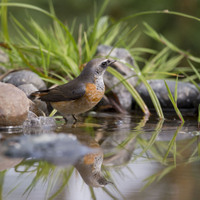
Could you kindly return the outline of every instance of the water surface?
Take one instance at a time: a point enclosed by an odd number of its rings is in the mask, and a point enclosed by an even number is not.
[[[74,126],[71,124],[65,125],[59,122],[54,131],[57,134],[63,133],[75,135],[82,144],[92,147],[100,147],[104,155],[103,165],[101,170],[106,180],[113,183],[109,183],[104,187],[92,187],[85,183],[83,176],[88,177],[90,172],[84,172],[82,177],[78,171],[82,166],[71,165],[63,166],[29,158],[15,158],[5,157],[1,148],[0,163],[0,199],[10,200],[14,199],[19,200],[27,199],[32,200],[49,199],[66,200],[111,199],[141,200],[148,199],[179,199],[183,200],[192,199],[199,199],[200,175],[200,156],[199,131],[197,125],[197,117],[186,117],[186,121],[183,125],[179,120],[172,116],[167,116],[165,120],[159,120],[153,115],[148,119],[143,116],[133,114],[129,115],[125,115],[113,113],[89,113],[88,116],[82,117],[78,123]],[[1,143],[5,142],[6,139],[23,134],[43,134],[44,130],[35,130],[35,132],[23,132],[7,133],[1,130]]]

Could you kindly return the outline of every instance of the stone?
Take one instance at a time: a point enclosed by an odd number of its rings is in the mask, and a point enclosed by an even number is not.
[[[23,124],[23,133],[27,135],[28,134],[48,133],[55,130],[56,128],[56,122],[54,118],[52,117],[39,116],[39,117],[34,113],[30,111],[29,110],[27,119]]]
[[[57,134],[53,132],[49,132],[48,134],[32,135],[23,135],[9,138],[3,143],[4,155],[8,157],[17,158],[31,158],[39,160],[44,160],[53,163],[57,165],[65,166],[67,165],[74,164],[81,158],[85,155],[94,151],[90,148],[81,144],[76,137],[70,134],[61,133]]]
[[[47,116],[49,113],[47,108],[47,104],[44,102],[38,99],[34,99],[36,100],[31,101],[33,100],[30,100],[30,104],[29,111],[30,111],[34,113],[38,116]]]
[[[10,83],[16,86],[17,87],[24,84],[30,84],[34,85],[37,89],[38,90],[42,90],[46,89],[46,86],[43,80],[35,73],[31,71],[27,70],[18,70],[20,71],[15,71],[10,73],[2,79],[2,82],[9,83]]]
[[[183,109],[197,108],[200,102],[200,93],[197,88],[193,84],[189,83],[181,82],[179,80],[177,90],[177,102],[178,108]],[[165,85],[164,80],[149,80],[148,82],[154,91],[163,109],[173,109],[173,106],[168,96],[168,93]],[[140,84],[136,89],[149,108],[154,108],[154,107],[148,92],[144,84]],[[170,80],[166,80],[166,82],[173,96],[174,96],[176,81]]]
[[[23,124],[23,123],[27,118],[29,107],[29,100],[26,96],[25,93],[16,87],[14,85],[0,82],[0,126],[18,126]]]
[[[137,77],[135,76],[134,67],[134,60],[130,54],[126,49],[120,48],[114,48],[114,50],[111,49],[114,47],[104,45],[100,45],[97,49],[97,55],[100,56],[107,56],[110,52],[112,50],[110,57],[115,59],[119,62],[117,62],[113,64],[113,68],[115,69],[124,76],[124,77],[131,85],[135,86],[137,82]],[[111,88],[112,92],[117,96],[122,107],[126,109],[126,110],[130,110],[130,109],[132,105],[132,96],[129,91],[125,88],[123,84],[119,84],[118,85],[119,81],[116,77],[111,74],[107,72],[106,71],[104,75],[104,79],[105,85],[109,88]],[[133,68],[129,67],[122,63],[127,63],[133,66]]]
[[[20,85],[19,84],[18,88],[23,91],[26,95],[28,98],[30,95],[30,94],[36,91],[38,91],[38,89],[31,83],[28,83]]]
[[[25,93],[28,98],[32,99],[31,101],[30,99],[30,108],[29,106],[30,111],[34,112],[37,116],[41,116],[48,115],[49,113],[48,111],[46,102],[44,102],[38,99],[33,99],[30,97],[30,94],[36,91],[38,91],[38,89],[32,84],[28,83],[28,84],[19,85],[18,88],[22,90]]]

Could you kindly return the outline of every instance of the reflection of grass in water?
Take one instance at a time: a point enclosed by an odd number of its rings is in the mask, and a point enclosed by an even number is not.
[[[146,158],[144,161],[145,162],[153,161],[159,163],[163,166],[163,169],[156,173],[150,176],[144,180],[146,183],[143,189],[154,183],[159,181],[168,174],[173,171],[176,167],[190,163],[195,162],[199,160],[198,148],[199,144],[192,152],[190,152],[191,146],[195,144],[198,138],[199,137],[194,137],[189,140],[190,141],[186,140],[184,145],[180,145],[176,140],[177,134],[181,134],[180,131],[184,124],[182,124],[174,131],[174,135],[170,141],[158,141],[156,140],[159,134],[162,130],[163,124],[163,120],[157,122],[149,140],[142,137],[145,132],[143,128],[148,119],[143,118],[134,129],[130,133],[127,138],[115,147],[119,150],[125,148],[128,152],[127,145],[133,140],[137,141],[135,143],[137,149],[141,147],[141,153],[138,155],[134,155],[131,161],[134,163],[136,159],[141,157]],[[53,199],[63,191],[68,183],[71,176],[74,168],[64,169],[58,169],[53,165],[49,164],[45,162],[36,162],[28,160],[21,163],[14,169],[21,174],[36,174],[31,183],[25,190],[24,195],[30,195],[36,184],[42,181],[44,184],[48,184],[45,192],[46,198]],[[113,187],[107,188],[102,188],[103,192],[104,192],[113,199],[117,199],[118,196],[124,197],[121,193],[120,188],[117,188],[114,184]],[[109,179],[113,181],[109,171],[110,170],[103,167],[104,172]],[[95,189],[90,188],[91,195],[93,199],[97,199]],[[53,189],[57,188],[53,195],[52,193]],[[59,181],[59,188],[55,187]],[[184,152],[188,152],[187,158]],[[118,173],[121,173],[120,169],[118,168]],[[49,197],[50,193],[52,195]],[[123,165],[126,167],[126,164]]]
[[[59,176],[63,178],[63,182],[61,186],[49,199],[50,200],[55,198],[55,197],[61,193],[68,183],[69,179],[70,179],[72,174],[74,170],[74,167],[70,167],[72,168],[68,170],[64,170],[66,171],[60,175],[62,176]],[[51,180],[54,182],[54,179]],[[52,185],[50,184],[49,184],[50,186]]]
[[[3,198],[3,191],[4,179],[6,171],[2,171],[1,173],[0,171],[0,200],[4,199]]]
[[[148,120],[142,119],[140,123],[134,129],[125,140],[120,143],[115,147],[118,149],[125,149],[128,151],[126,145],[133,139],[137,140],[135,141],[136,149],[141,148],[141,152],[137,155],[134,155],[134,151],[132,158],[131,163],[134,163],[138,158],[142,157],[145,159],[144,162],[155,161],[153,162],[160,163],[162,167],[163,165],[163,169],[147,178],[144,180],[146,183],[143,188],[144,189],[153,183],[160,181],[164,177],[175,169],[180,166],[189,164],[200,160],[199,152],[200,146],[198,140],[198,136],[193,137],[189,139],[176,142],[176,138],[178,134],[182,134],[181,131],[184,125],[184,123],[179,124],[174,133],[170,141],[157,141],[157,137],[162,130],[164,120],[159,120],[151,135],[151,138],[148,140],[142,137],[145,132],[142,128]],[[192,147],[194,148],[190,153]],[[118,172],[120,175],[120,168]],[[188,155],[185,154],[186,151]],[[194,145],[196,146],[195,149]]]
[[[146,153],[150,152],[150,154],[154,157],[150,158],[146,158],[161,163],[164,168],[160,171],[152,175],[144,180],[146,183],[142,189],[143,190],[151,184],[159,181],[165,176],[171,172],[179,166],[186,165],[200,160],[199,154],[198,153],[199,145],[198,140],[198,136],[191,139],[188,141],[187,139],[187,143],[183,145],[178,145],[176,140],[177,134],[181,134],[180,132],[184,124],[185,123],[181,123],[176,129],[172,138],[169,142],[161,142],[154,140],[153,144],[152,142],[152,138],[156,138],[154,137],[158,135],[156,131],[154,134],[148,142],[142,138],[143,142],[139,144],[141,145],[142,144],[141,148],[142,147],[144,154],[146,151]],[[195,144],[197,142],[196,148],[186,157],[185,156],[184,152],[189,152],[191,146]],[[150,148],[146,148],[147,145]]]
[[[183,117],[179,109],[178,110],[177,101],[177,90],[178,80],[178,76],[177,78],[175,88],[174,94],[174,98],[166,82],[165,80],[165,85],[167,89],[168,95],[169,98],[174,108],[175,112],[176,112],[178,117],[179,117],[183,124],[185,122]]]
[[[156,96],[147,81],[148,79],[165,78],[173,76],[177,76],[177,73],[182,73],[186,75],[185,80],[189,80],[195,84],[195,80],[200,77],[198,71],[191,62],[200,63],[200,59],[180,49],[170,42],[163,36],[159,34],[152,28],[148,24],[144,24],[146,34],[163,45],[163,49],[159,52],[152,49],[142,48],[131,48],[137,40],[133,40],[128,46],[126,40],[132,31],[129,27],[122,23],[127,20],[142,15],[160,13],[166,13],[162,11],[159,12],[155,11],[139,13],[123,19],[115,23],[111,21],[108,17],[102,17],[105,8],[109,1],[105,0],[93,23],[87,30],[83,30],[82,24],[79,27],[79,34],[77,42],[73,34],[75,24],[70,28],[62,23],[55,15],[52,4],[49,12],[31,5],[14,3],[7,4],[7,5],[33,9],[45,14],[53,19],[53,25],[49,30],[45,30],[32,19],[30,19],[30,29],[25,29],[19,21],[13,17],[11,18],[19,35],[20,41],[15,43],[9,38],[7,14],[7,6],[1,7],[2,27],[4,38],[13,52],[8,51],[11,61],[10,68],[20,67],[28,67],[40,75],[42,79],[53,84],[60,84],[67,81],[62,75],[66,75],[68,79],[72,79],[80,73],[79,65],[83,64],[92,58],[95,54],[97,46],[102,43],[107,45],[120,46],[125,46],[133,55],[137,62],[142,62],[144,65],[143,69],[136,68],[136,73],[140,80],[144,83],[148,90],[158,114],[160,118],[163,118],[163,113]],[[182,125],[177,128],[170,142],[157,142],[156,139],[162,128],[163,121],[159,121],[149,141],[148,141],[139,136],[144,132],[140,129],[145,125],[146,121],[142,121],[141,126],[137,126],[136,135],[134,131],[116,148],[126,148],[126,146],[131,140],[136,138],[137,144],[142,148],[142,152],[134,158],[142,157],[145,153],[148,156],[149,151],[154,158],[149,158],[167,166],[163,171],[146,179],[148,185],[153,182],[159,180],[177,166],[177,157],[181,157],[181,152],[185,151],[191,145],[197,140],[191,141],[190,145],[186,145],[181,150],[177,151],[177,146],[176,137]],[[56,173],[54,166],[40,162],[37,167],[32,164],[27,165],[24,174],[34,166],[35,167],[36,176],[28,187],[25,192],[29,194],[35,186],[39,180],[47,181],[49,175]],[[137,98],[138,103],[144,112],[148,109],[135,91],[125,79],[112,69],[108,70],[113,73],[127,88],[132,95]],[[72,170],[59,172],[58,177],[64,173],[66,178],[61,187],[51,198],[53,198],[60,192],[61,192],[71,176]],[[194,151],[186,162],[194,162],[199,160],[199,156],[200,148],[198,143],[198,147]],[[181,68],[176,69],[180,62],[186,58],[189,60],[189,67]],[[200,21],[199,19],[191,16],[169,11],[165,14],[171,14],[189,18]],[[52,188],[55,181],[50,180],[47,192],[48,194]],[[152,56],[148,60],[141,55],[145,53]],[[191,72],[195,73],[191,76],[188,76]],[[168,157],[171,154],[173,158]]]
[[[43,183],[43,184],[47,183],[47,189],[45,193],[46,199],[54,199],[57,195],[61,193],[67,184],[74,170],[74,167],[66,168],[58,168],[54,165],[51,164],[44,161],[23,160],[20,164],[15,167],[15,171],[20,173],[20,175],[28,174],[29,177],[32,174],[36,173],[31,183],[25,190],[23,194],[23,195],[27,195],[27,198],[31,193],[31,192],[38,183],[40,181],[44,182]],[[56,192],[49,197],[49,195],[60,180],[62,180],[62,182],[60,186]],[[23,169],[20,168],[24,167],[23,168]]]

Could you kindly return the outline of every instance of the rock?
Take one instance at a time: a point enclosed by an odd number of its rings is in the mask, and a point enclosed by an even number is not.
[[[23,130],[24,134],[28,134],[49,133],[50,131],[54,131],[56,128],[56,122],[54,118],[52,117],[39,116],[39,117],[34,113],[30,111],[29,111],[28,115],[28,119],[23,123]]]
[[[28,83],[20,85],[19,84],[18,88],[23,91],[26,95],[28,98],[30,95],[30,94],[36,91],[38,91],[38,89],[31,83]]]
[[[186,109],[195,108],[199,105],[200,101],[200,93],[196,87],[192,84],[190,83],[178,82],[177,95],[177,102],[178,108]],[[159,100],[160,103],[162,108],[169,109],[173,109],[173,106],[168,96],[168,93],[165,85],[164,80],[149,80],[148,82],[154,91]],[[143,83],[136,88],[138,92],[149,108],[153,108],[154,107],[151,100],[148,92]],[[169,88],[173,95],[174,95],[176,81],[167,80],[166,82]]]
[[[34,159],[41,160],[45,160],[52,163],[59,165],[67,165],[76,163],[77,161],[85,155],[94,151],[90,148],[81,144],[76,137],[70,134],[66,134],[62,133],[58,134],[52,133],[37,135],[25,135],[13,137],[8,139],[3,143],[4,155],[9,157],[20,158],[28,158],[30,157]]]
[[[118,97],[120,103],[126,110],[130,110],[132,103],[132,96],[124,86],[123,84],[118,84],[119,80],[111,74],[107,72],[106,72],[104,76],[104,80],[105,84],[108,88],[112,88],[112,92]],[[110,57],[114,57],[117,61],[121,61],[122,62],[117,62],[113,64],[113,68],[114,68],[124,76],[124,78],[127,78],[135,75],[135,72],[129,67],[122,63],[123,62],[128,63],[134,67],[134,61],[132,57],[129,52],[125,49],[121,48],[116,48],[111,52]],[[106,56],[109,54],[113,47],[109,46],[101,45],[97,47],[97,55],[100,56]],[[135,86],[137,81],[137,77],[133,77],[128,79],[128,82],[134,86]]]
[[[10,73],[2,79],[2,82],[9,83],[10,83],[16,86],[17,87],[24,84],[31,84],[37,88],[37,90],[41,90],[46,89],[46,86],[43,80],[35,73],[28,70],[21,70],[19,71],[15,71]]]
[[[117,58],[117,59],[126,63],[128,63],[133,66],[134,66],[134,60],[131,55],[126,49],[122,48],[114,48],[114,50],[112,46],[103,45],[99,45],[97,49],[97,55],[103,56],[107,56],[110,52],[112,49],[112,53],[111,51],[110,57],[112,57]]]
[[[23,123],[27,118],[29,107],[29,100],[26,96],[22,91],[11,84],[8,84],[0,82],[0,126],[15,126],[22,125]]]
[[[47,104],[46,103],[41,101],[42,100],[37,99],[35,100],[30,100],[30,104],[29,111],[33,112],[34,113],[38,116],[47,116],[49,113],[47,108]]]
[[[34,112],[37,116],[41,116],[48,115],[49,113],[48,111],[46,102],[44,102],[38,99],[32,99],[33,101],[30,100],[30,108],[29,106],[30,111]],[[32,84],[22,84],[24,85],[19,85],[18,88],[22,90],[26,95],[29,99],[30,97],[31,99],[30,94],[36,91],[38,91],[38,89]]]

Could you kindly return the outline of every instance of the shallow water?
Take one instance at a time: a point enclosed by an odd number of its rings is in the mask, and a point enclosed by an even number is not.
[[[32,200],[55,199],[60,200],[65,199],[69,200],[108,199],[132,199],[136,200],[153,199],[199,199],[200,173],[200,154],[199,133],[197,125],[197,117],[192,117],[186,118],[186,122],[182,124],[174,117],[170,116],[163,120],[159,120],[153,115],[148,119],[142,116],[134,114],[129,115],[102,113],[89,113],[89,115],[81,118],[79,122],[74,126],[72,124],[64,125],[59,123],[54,131],[58,134],[62,133],[75,135],[82,144],[96,147],[100,146],[104,154],[104,159],[102,168],[102,172],[106,179],[112,182],[103,187],[90,187],[82,179],[90,177],[90,171],[85,172],[80,176],[81,171],[83,166],[74,164],[75,168],[71,165],[65,166],[49,163],[45,161],[32,160],[31,158],[18,158],[4,157],[2,148],[0,148],[0,165],[0,199],[13,200],[11,199],[20,200],[27,199]],[[34,132],[23,132],[7,133],[1,129],[1,144],[8,138],[22,134],[43,134],[46,130],[35,129]]]

